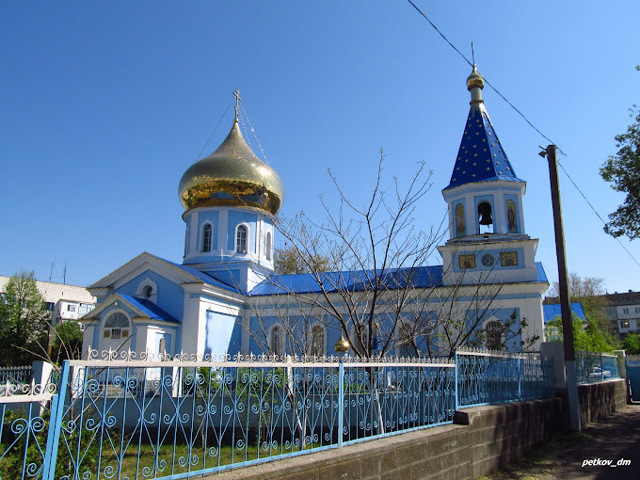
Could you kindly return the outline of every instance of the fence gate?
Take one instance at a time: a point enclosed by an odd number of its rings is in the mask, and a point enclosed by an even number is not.
[[[634,355],[632,356],[626,356],[626,364],[627,376],[629,384],[630,392],[630,396],[631,400],[636,401],[640,401],[640,355]]]

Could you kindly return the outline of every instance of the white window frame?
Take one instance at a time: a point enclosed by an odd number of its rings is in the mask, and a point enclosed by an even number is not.
[[[265,237],[265,250],[266,260],[271,261],[272,259],[272,235],[270,231],[267,231]]]
[[[245,222],[236,226],[235,232],[234,243],[235,241],[234,249],[235,253],[248,254],[249,250],[249,227]],[[241,228],[243,228],[245,232],[244,245],[244,251],[239,250],[239,233]]]
[[[327,355],[327,330],[325,326],[320,323],[313,323],[309,328],[309,354],[312,356],[322,357]],[[322,332],[322,344],[320,345],[321,351],[316,353],[314,350],[314,330],[319,328]]]
[[[268,345],[271,352],[276,355],[281,356],[285,355],[286,351],[285,330],[281,324],[277,323],[270,327],[268,334]],[[273,336],[275,331],[279,329],[280,331],[280,338],[279,345],[274,345],[274,340]]]
[[[129,339],[132,335],[132,325],[130,317],[122,310],[113,310],[105,317],[102,328],[102,339],[119,340]],[[127,323],[126,325],[123,324],[108,326],[109,320],[118,315],[124,317]]]
[[[201,228],[201,233],[200,237],[201,241],[200,250],[201,253],[210,253],[213,249],[213,238],[214,232],[213,225],[209,222],[205,222]],[[209,226],[210,232],[208,240],[208,245],[207,240],[206,231]]]
[[[136,291],[135,296],[141,298],[146,299],[150,301],[155,304],[157,303],[158,290],[157,285],[151,278],[147,277],[140,283]],[[152,287],[152,293],[149,297],[146,291],[148,287]]]

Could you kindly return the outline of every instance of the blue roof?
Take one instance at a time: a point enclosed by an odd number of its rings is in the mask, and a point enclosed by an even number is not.
[[[273,275],[257,285],[249,292],[249,296],[258,296],[279,295],[291,293],[301,294],[306,293],[319,293],[323,291],[315,275],[307,274]],[[386,272],[382,281],[386,288],[393,289],[402,289],[410,284],[415,288],[429,288],[442,286],[443,265],[409,268],[391,269]],[[373,275],[373,270],[359,271],[327,272],[322,274],[321,280],[325,291],[329,293],[347,290],[356,291],[364,291],[371,290]],[[536,263],[538,275],[537,282],[547,282],[547,278],[541,263]]]
[[[186,273],[191,275],[208,284],[231,291],[236,292],[241,292],[236,288],[209,275],[193,267],[187,266],[170,261],[163,258],[157,257],[161,260],[181,270]]]
[[[557,316],[561,317],[561,304],[551,304],[549,305],[543,305],[543,311],[544,323],[546,324]],[[571,303],[571,311],[584,321],[587,321],[585,313],[581,303]]]
[[[168,321],[174,323],[180,323],[179,321],[147,299],[126,295],[120,294],[118,295],[150,318],[156,320]]]
[[[320,293],[324,290],[328,293],[347,290],[355,291],[370,291],[374,276],[374,270],[361,270],[357,271],[329,272],[323,273],[319,280],[312,274],[273,275],[253,288],[249,294],[251,296],[261,296],[294,293]],[[404,268],[388,270],[383,274],[381,281],[388,289],[399,289],[411,284],[416,288],[428,288],[442,285],[442,266],[424,266],[415,268]]]
[[[511,165],[492,125],[483,103],[472,103],[449,186],[445,190],[465,184],[497,180],[522,182],[516,175]]]
[[[536,262],[536,267],[538,276],[538,280],[542,282],[547,282],[548,284],[548,277],[547,279],[546,273],[541,262]]]

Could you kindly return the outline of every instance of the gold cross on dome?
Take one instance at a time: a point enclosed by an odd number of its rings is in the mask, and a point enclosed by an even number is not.
[[[241,100],[240,96],[239,89],[235,89],[233,93],[233,94],[235,98],[235,116],[236,120],[238,119],[239,109],[239,105],[242,100]]]

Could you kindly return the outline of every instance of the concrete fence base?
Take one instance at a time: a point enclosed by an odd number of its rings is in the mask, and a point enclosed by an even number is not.
[[[311,454],[279,460],[242,469],[225,472],[210,476],[219,480],[359,480],[398,479],[402,480],[475,479],[519,459],[534,447],[549,440],[553,434],[566,430],[569,425],[565,399],[560,396],[555,398],[472,408],[456,412],[454,424],[420,430]],[[626,389],[624,380],[614,380],[598,384],[580,385],[579,390],[583,425],[597,420],[623,407],[626,403]]]
[[[519,458],[535,445],[549,439],[555,428],[562,425],[562,399],[549,399],[495,406],[477,407],[456,413],[456,424],[436,427],[351,445],[345,447],[287,459],[234,471],[225,472],[215,476],[218,480],[263,479],[295,480],[398,479],[404,480],[425,479],[475,479],[484,474]]]

